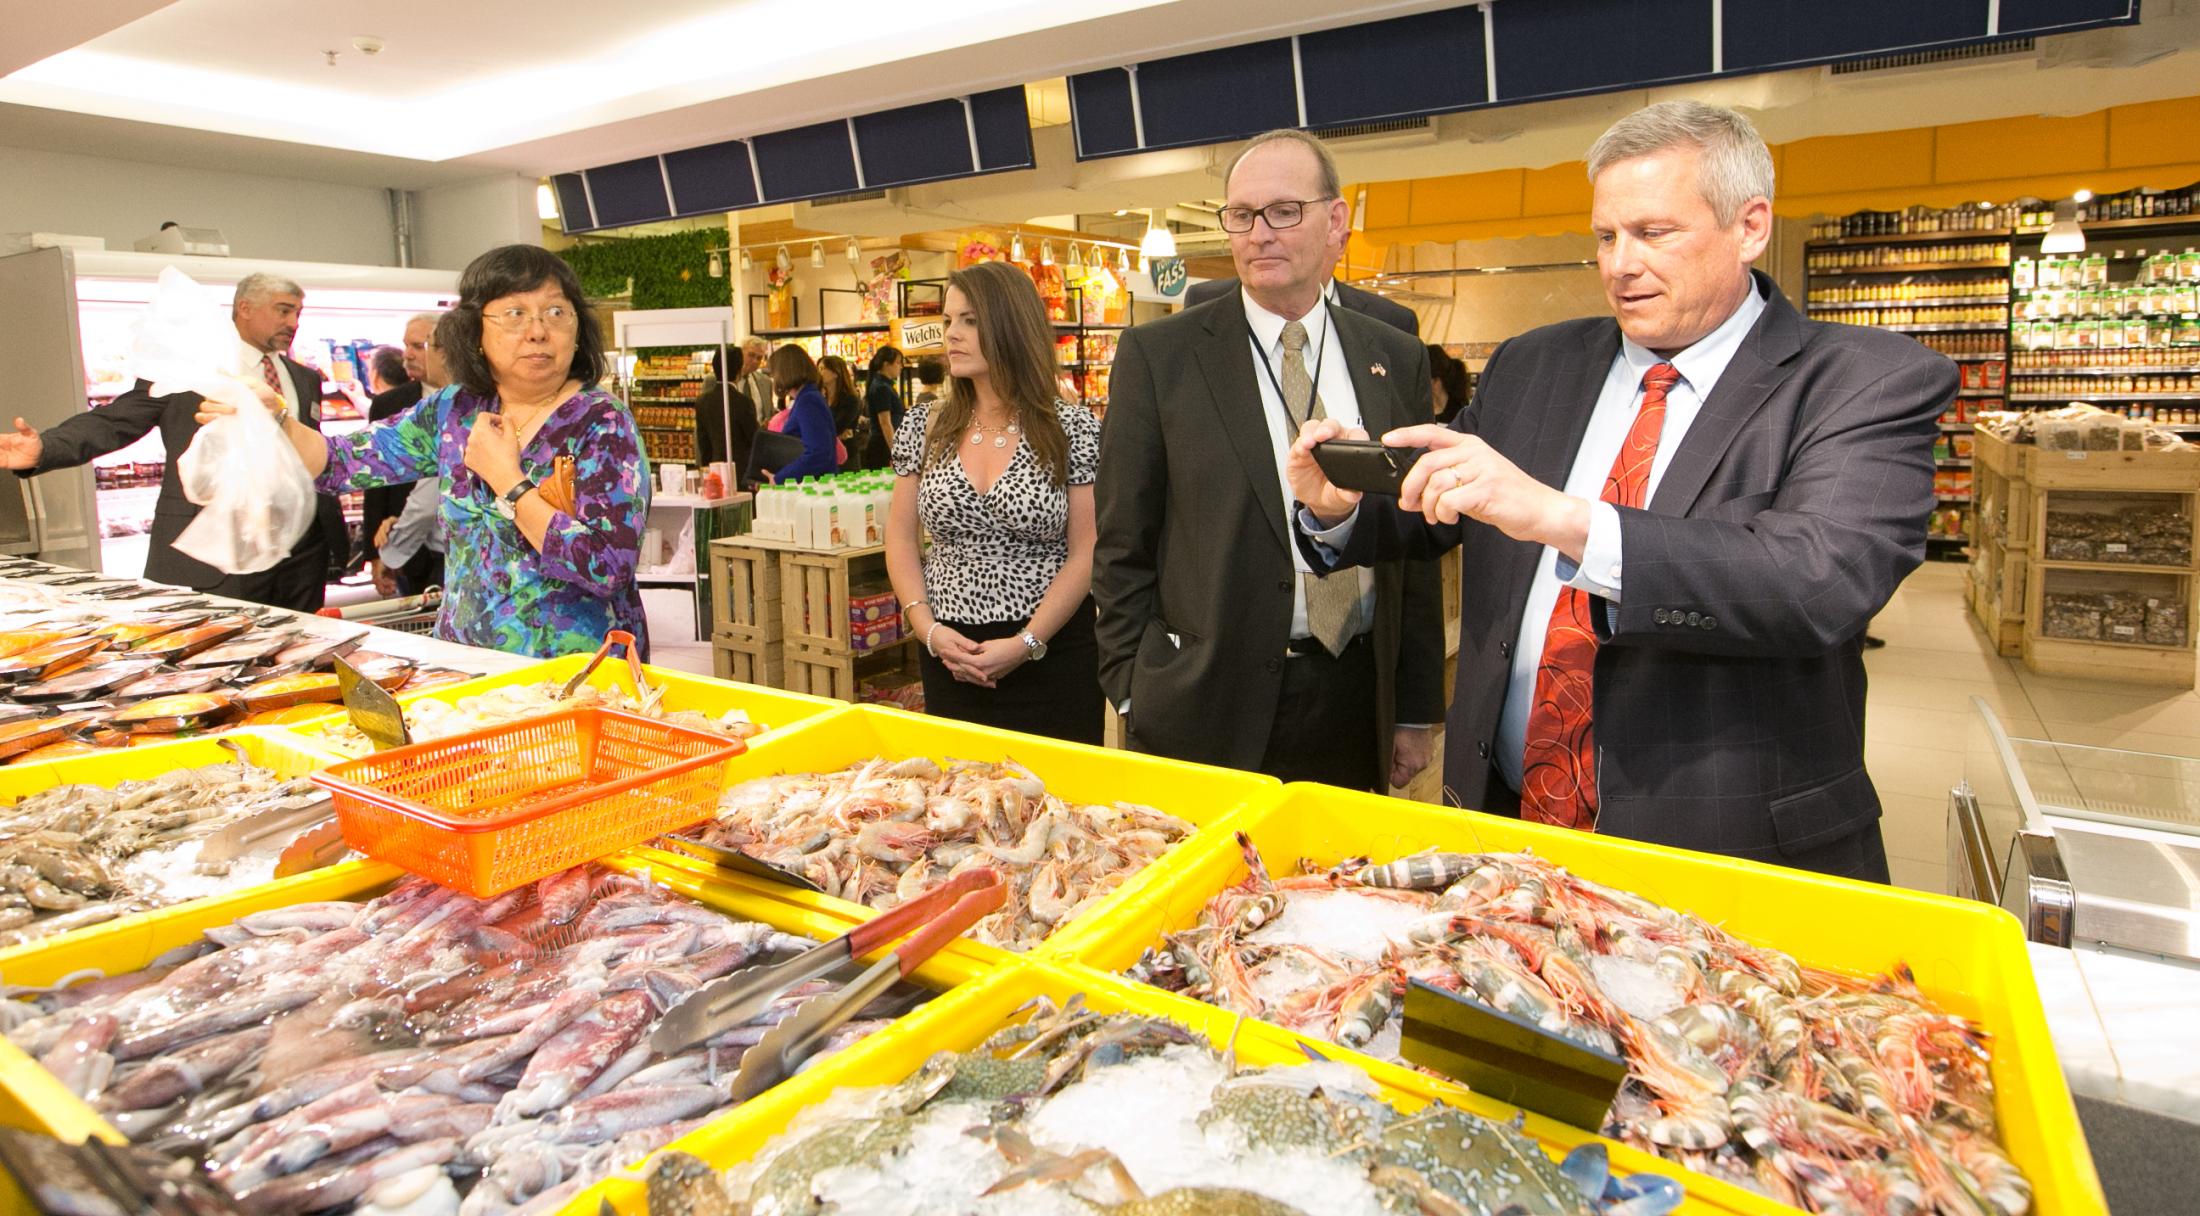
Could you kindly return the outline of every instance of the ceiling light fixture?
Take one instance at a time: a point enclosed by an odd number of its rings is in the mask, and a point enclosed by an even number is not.
[[[847,241],[845,253],[848,261],[851,265],[858,264],[860,256],[860,248],[857,239],[852,236]]]
[[[1085,267],[1077,243],[1071,242],[1068,249],[1068,259],[1067,270],[1073,274],[1083,274]]]
[[[1118,268],[1122,273],[1127,274],[1131,272],[1130,251],[1128,246],[1118,248]]]
[[[559,218],[558,200],[552,186],[547,183],[540,183],[537,188],[536,195],[538,217],[543,220],[555,220]]]
[[[792,265],[789,253],[786,245],[782,244],[775,250],[774,261],[775,267],[784,276],[791,271]]]
[[[740,250],[740,267],[743,272],[753,271],[754,267],[750,252],[746,247]]]
[[[2091,201],[2094,196],[2093,192],[2089,189],[2081,188],[2074,193],[2072,197],[2072,201],[2081,204]]]
[[[821,241],[813,243],[813,247],[810,258],[810,262],[813,269],[822,269],[826,264]]]
[[[723,278],[725,272],[724,261],[718,252],[714,251],[709,254],[707,265],[707,274],[714,279]]]
[[[1149,211],[1149,227],[1140,243],[1140,253],[1144,259],[1176,257],[1177,247],[1173,233],[1159,221],[1153,212]]]
[[[2041,252],[2051,254],[2082,253],[2086,248],[2086,237],[2076,218],[2076,204],[2084,199],[2055,204],[2053,222],[2042,239]]]
[[[1054,249],[1050,240],[1042,240],[1040,248],[1040,264],[1050,266],[1054,264],[1055,258]]]
[[[1009,251],[1009,260],[1016,263],[1023,263],[1026,259],[1026,249],[1020,231],[1012,234],[1012,239]]]

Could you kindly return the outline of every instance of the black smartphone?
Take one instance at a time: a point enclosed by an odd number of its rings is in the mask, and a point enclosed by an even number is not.
[[[1426,449],[1421,447],[1392,447],[1370,440],[1334,439],[1317,444],[1313,449],[1314,458],[1328,480],[1339,488],[1358,492],[1396,496],[1407,473]]]

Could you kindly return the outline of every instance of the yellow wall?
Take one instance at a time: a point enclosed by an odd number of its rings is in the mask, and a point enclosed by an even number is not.
[[[2083,187],[2104,194],[2139,186],[2174,189],[2200,180],[2200,97],[2122,106],[2074,117],[2030,117],[1801,140],[1772,147],[1779,189],[1775,212],[1792,217],[1925,205],[1936,207],[2028,197],[2060,199]],[[1586,231],[1590,194],[1582,161],[1538,169],[1516,169],[1365,185],[1365,231],[1356,237],[1349,261],[1353,272],[1381,264],[1383,247],[1398,243],[1459,241]]]

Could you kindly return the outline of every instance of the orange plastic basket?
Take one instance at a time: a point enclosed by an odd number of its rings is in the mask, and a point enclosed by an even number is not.
[[[331,793],[346,842],[361,852],[480,898],[489,896],[711,817],[725,785],[727,761],[745,750],[742,742],[621,711],[590,707],[560,711],[338,763],[311,778]]]

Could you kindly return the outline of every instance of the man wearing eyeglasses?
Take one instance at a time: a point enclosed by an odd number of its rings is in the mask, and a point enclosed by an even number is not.
[[[1426,351],[1413,336],[1330,302],[1326,294],[1349,229],[1334,163],[1318,140],[1297,131],[1277,131],[1252,140],[1226,173],[1222,225],[1229,234],[1240,290],[1126,332],[1115,360],[1096,488],[1099,524],[1094,577],[1104,691],[1125,720],[1132,745],[1162,755],[1362,789],[1404,785],[1429,762],[1429,724],[1442,713],[1439,589],[1432,566],[1392,561],[1318,578],[1291,542],[1290,495],[1282,471],[1292,439],[1310,419],[1329,418],[1370,428],[1428,422],[1432,412]]]
[[[177,462],[199,429],[196,417],[202,398],[194,392],[155,397],[148,381],[141,380],[105,405],[79,414],[41,433],[17,417],[13,434],[0,435],[0,466],[26,476],[82,465],[128,446],[157,428],[168,458],[153,516],[144,576],[149,580],[309,613],[324,605],[331,530],[324,525],[330,503],[286,559],[264,572],[231,576],[175,550],[174,542],[201,509],[183,494]],[[296,282],[268,274],[246,275],[235,287],[232,316],[238,340],[228,370],[247,381],[265,384],[303,424],[319,430],[322,373],[287,356],[302,312],[303,290]]]

